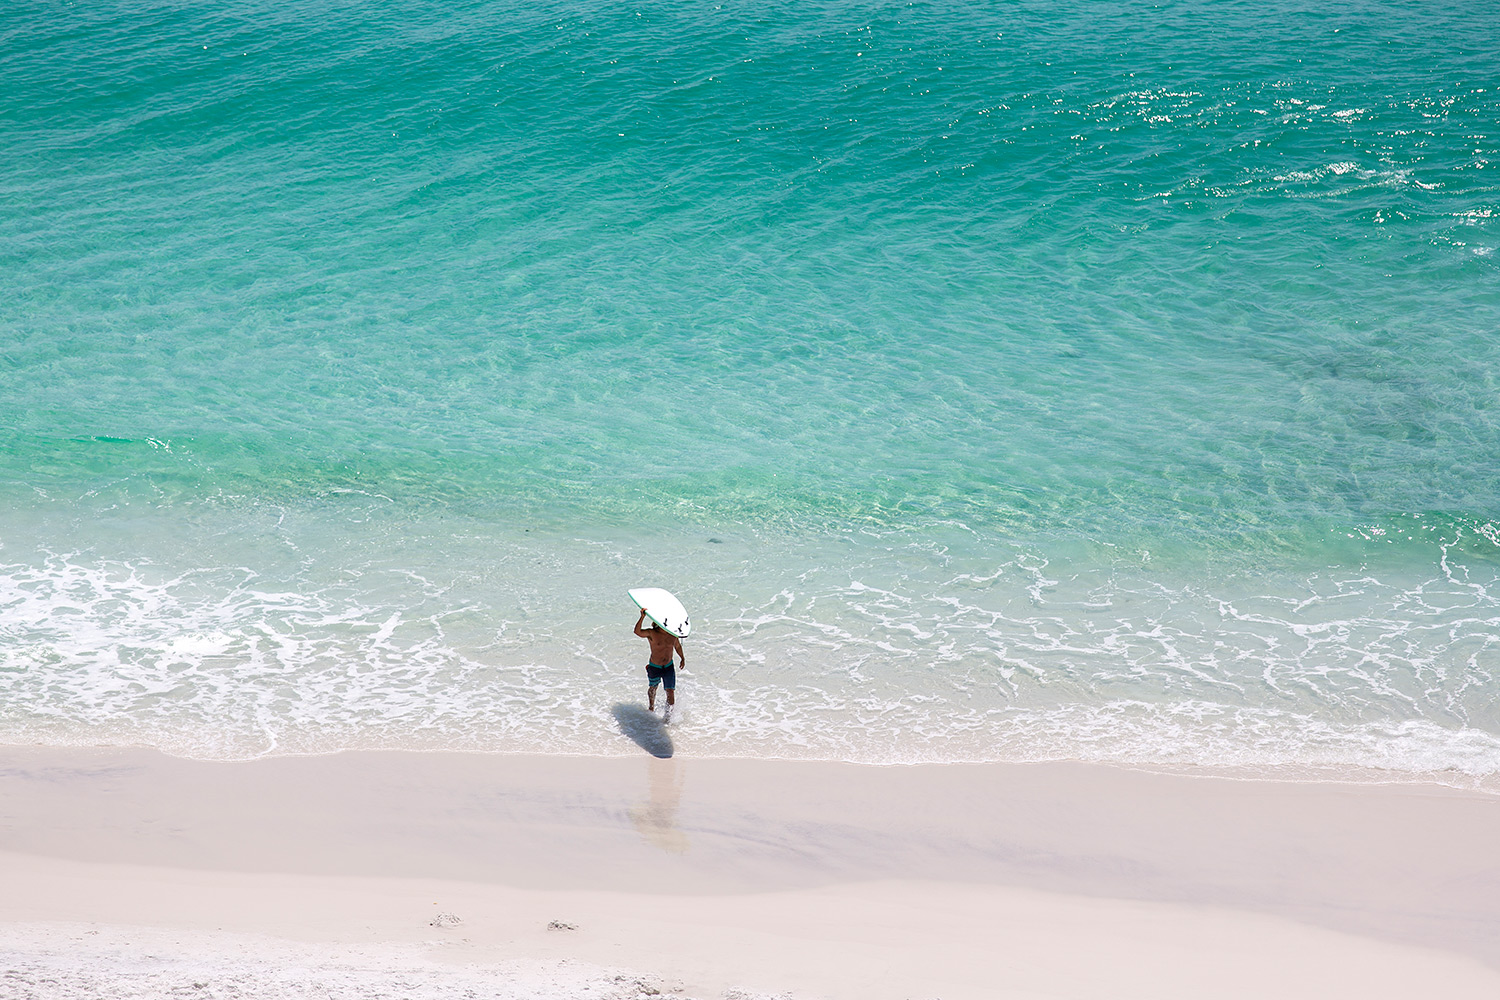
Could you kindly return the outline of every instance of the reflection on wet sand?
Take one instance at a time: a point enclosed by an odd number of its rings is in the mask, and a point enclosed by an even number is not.
[[[689,849],[688,837],[675,826],[685,776],[677,759],[652,758],[646,761],[649,796],[647,800],[631,808],[628,814],[639,833],[650,843],[667,852],[684,855]]]

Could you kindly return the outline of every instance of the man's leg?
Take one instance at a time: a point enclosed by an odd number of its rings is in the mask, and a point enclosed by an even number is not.
[[[657,688],[657,681],[654,679],[648,683],[648,711],[654,711],[654,706]]]

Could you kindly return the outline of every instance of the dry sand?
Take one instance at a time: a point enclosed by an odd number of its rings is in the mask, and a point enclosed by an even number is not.
[[[653,990],[701,998],[777,996],[912,1000],[1012,997],[1500,997],[1500,797],[1434,785],[1285,782],[1158,774],[1083,764],[880,767],[808,762],[363,753],[225,763],[182,761],[150,751],[1,748],[0,766],[0,995],[47,997],[191,995],[277,997],[635,997]]]

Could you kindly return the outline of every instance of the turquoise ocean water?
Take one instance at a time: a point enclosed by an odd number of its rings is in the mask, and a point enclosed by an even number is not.
[[[1478,2],[912,3],[58,2],[18,0],[0,18],[0,743],[147,744],[189,756],[224,758],[369,747],[635,754],[610,709],[644,694],[629,586],[667,586],[693,613],[678,752],[872,761],[1089,759],[1160,765],[1382,770],[1500,781],[1500,11]]]

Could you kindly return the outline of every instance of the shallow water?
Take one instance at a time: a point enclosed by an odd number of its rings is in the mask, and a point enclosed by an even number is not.
[[[667,585],[694,614],[678,752],[888,761],[1083,758],[1143,763],[1364,766],[1485,778],[1500,774],[1500,484],[1497,97],[1500,15],[1437,4],[923,4],[639,5],[355,4],[21,4],[0,27],[0,274],[0,699],[0,739],[11,742],[139,742],[212,758],[383,745],[625,754],[610,707],[640,695],[644,644],[630,636],[629,586]]]

